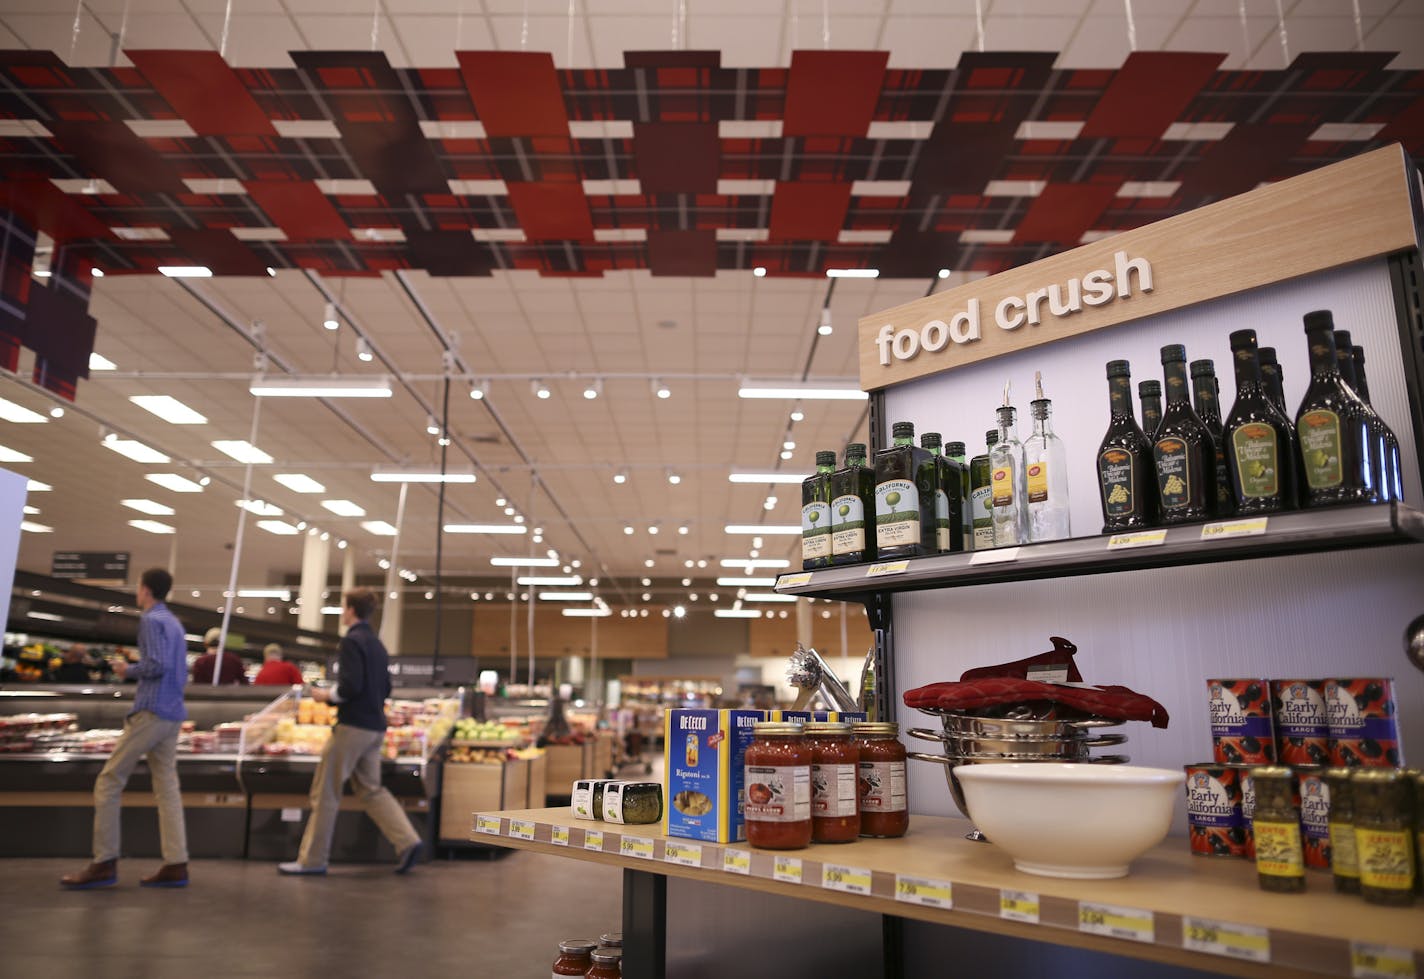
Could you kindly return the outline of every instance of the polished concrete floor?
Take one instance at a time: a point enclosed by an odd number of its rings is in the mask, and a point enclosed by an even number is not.
[[[386,865],[334,865],[328,877],[280,877],[272,864],[237,861],[200,861],[191,866],[192,885],[185,890],[154,890],[137,886],[155,861],[129,861],[120,865],[120,886],[102,891],[70,892],[59,888],[57,878],[83,863],[47,859],[0,860],[0,979],[94,979],[224,979],[230,977],[319,977],[323,979],[425,977],[432,979],[544,979],[562,938],[589,937],[621,929],[621,871],[611,868],[525,852],[508,852],[493,860],[435,860],[400,878]]]

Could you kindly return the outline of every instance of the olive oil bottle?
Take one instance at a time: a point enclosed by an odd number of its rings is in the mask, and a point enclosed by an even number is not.
[[[961,471],[962,531],[964,550],[970,550],[972,546],[972,512],[970,504],[971,494],[971,483],[965,443],[957,440],[946,444],[944,451],[945,456],[959,465]]]
[[[1266,393],[1257,356],[1257,338],[1254,329],[1232,332],[1229,337],[1235,374],[1236,398],[1224,427],[1228,472],[1236,510],[1242,514],[1264,514],[1295,508],[1295,428]]]
[[[1392,492],[1390,441],[1394,435],[1361,393],[1354,360],[1352,338],[1348,331],[1336,330],[1334,334],[1337,362],[1342,378],[1365,406],[1371,439],[1371,465],[1378,477],[1376,502],[1387,502],[1393,499]]]
[[[1162,522],[1169,525],[1208,519],[1214,515],[1216,494],[1214,445],[1209,431],[1193,409],[1188,396],[1185,346],[1175,344],[1161,347],[1166,403],[1162,421],[1154,437],[1153,449]]]
[[[1005,383],[1003,405],[996,410],[999,440],[989,451],[991,472],[991,515],[994,547],[1016,546],[1029,542],[1026,476],[1023,447],[1017,436],[1015,408],[1010,404],[1010,386]]]
[[[1104,520],[1104,534],[1155,526],[1158,521],[1157,493],[1151,444],[1139,426],[1133,412],[1130,364],[1125,360],[1109,361],[1106,368],[1110,398],[1110,424],[1098,450],[1096,467]]]
[[[802,547],[803,569],[807,570],[831,566],[831,544],[830,477],[835,465],[835,453],[831,451],[817,451],[816,456],[817,472],[802,482]]]
[[[1283,371],[1278,362],[1276,350],[1272,347],[1259,347],[1258,352],[1258,359],[1262,376],[1263,387],[1267,396],[1275,403],[1281,414],[1289,418],[1293,417],[1286,403],[1283,387]]]
[[[914,445],[914,424],[909,422],[895,422],[892,427],[893,445],[875,454],[875,516],[878,560],[918,556],[936,553],[935,492],[938,486],[938,471],[933,457],[925,450]]]
[[[987,550],[993,547],[991,472],[989,453],[998,441],[998,430],[986,431],[986,453],[975,456],[970,462],[970,507],[972,534],[972,550]]]
[[[831,479],[831,533],[832,564],[839,565],[871,561],[875,560],[876,554],[873,521],[867,519],[868,515],[873,515],[875,506],[875,471],[866,465],[867,453],[865,443],[850,443],[846,450],[845,467],[833,473]]]
[[[964,550],[963,523],[962,475],[959,465],[942,454],[942,437],[940,433],[924,433],[921,437],[921,446],[934,457],[937,474],[937,485],[935,493],[936,552],[943,553]]]
[[[1398,439],[1386,424],[1385,428],[1387,449],[1385,480],[1389,490],[1389,498],[1398,501],[1403,499],[1402,466]],[[1356,392],[1367,405],[1371,405],[1367,379],[1365,371],[1365,354],[1363,348],[1357,345],[1351,347],[1355,370]]]
[[[1141,428],[1150,441],[1160,423],[1162,415],[1161,383],[1154,379],[1140,381],[1138,388],[1139,398],[1141,403],[1142,419]]]
[[[1328,309],[1307,313],[1304,318],[1311,368],[1311,381],[1295,416],[1303,481],[1302,506],[1311,507],[1369,502],[1377,496],[1378,475],[1372,468],[1369,426],[1364,404],[1350,389],[1340,374],[1335,352],[1332,314]]]
[[[1215,514],[1219,517],[1231,516],[1236,509],[1227,465],[1219,400],[1219,387],[1212,359],[1194,360],[1190,365],[1195,410],[1207,428],[1212,438],[1215,461],[1216,507]]]

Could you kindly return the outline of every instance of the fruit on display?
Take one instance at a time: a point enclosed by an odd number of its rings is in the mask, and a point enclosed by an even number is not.
[[[527,760],[543,756],[543,750],[535,747],[517,748],[479,748],[456,745],[451,747],[447,762],[458,764],[472,764],[499,765],[509,761]]]
[[[452,732],[452,738],[457,741],[488,742],[517,742],[525,739],[523,732],[497,721],[482,721],[472,718],[462,718],[455,721]]]

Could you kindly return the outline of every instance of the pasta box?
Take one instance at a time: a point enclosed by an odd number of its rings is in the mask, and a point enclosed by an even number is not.
[[[864,721],[868,718],[865,712],[851,711],[817,710],[812,711],[774,710],[769,712],[768,720],[798,723],[821,722],[835,722],[850,723]]]
[[[731,709],[668,709],[664,718],[665,765],[667,782],[662,829],[666,836],[721,843],[737,842],[746,839],[744,820],[744,755],[753,738],[755,724],[768,718],[766,711]]]

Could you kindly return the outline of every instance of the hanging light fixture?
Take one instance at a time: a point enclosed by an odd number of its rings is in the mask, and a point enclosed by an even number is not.
[[[827,336],[833,334],[833,328],[829,306],[822,307],[820,322],[817,331],[819,336]]]
[[[551,397],[551,392],[541,379],[535,378],[531,383],[531,390],[538,399],[546,400]]]
[[[356,341],[356,355],[358,359],[363,362],[371,362],[374,358],[373,353],[367,340],[363,337],[358,337]]]
[[[335,305],[332,301],[325,302],[323,324],[324,328],[330,331],[335,331],[339,329],[339,323],[337,316]]]

